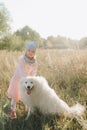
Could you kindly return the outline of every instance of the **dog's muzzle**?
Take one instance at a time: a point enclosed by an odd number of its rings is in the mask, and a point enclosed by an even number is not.
[[[27,88],[27,94],[30,95],[31,91],[31,87],[29,86],[25,87]]]
[[[31,89],[31,86],[27,86],[26,89],[27,87],[27,94],[30,95],[33,87]]]

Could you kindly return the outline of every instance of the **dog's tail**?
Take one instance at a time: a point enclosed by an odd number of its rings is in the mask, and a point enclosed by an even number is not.
[[[68,114],[69,117],[73,117],[77,116],[81,117],[83,115],[85,111],[85,107],[78,103],[77,104],[71,107],[70,108]]]

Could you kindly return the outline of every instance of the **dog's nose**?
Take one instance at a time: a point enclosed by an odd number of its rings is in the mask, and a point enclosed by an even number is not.
[[[30,89],[30,86],[27,86],[27,89]]]

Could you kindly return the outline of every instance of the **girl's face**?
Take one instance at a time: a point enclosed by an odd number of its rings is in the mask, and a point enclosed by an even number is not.
[[[35,55],[35,51],[32,49],[30,49],[26,51],[26,56],[30,58],[31,59],[33,59]]]

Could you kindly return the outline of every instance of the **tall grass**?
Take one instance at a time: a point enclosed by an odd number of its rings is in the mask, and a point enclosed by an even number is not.
[[[58,49],[52,50],[40,50],[38,49],[36,53],[38,64],[38,75],[44,76],[48,81],[49,85],[54,89],[59,96],[71,106],[78,102],[85,106],[86,108],[87,94],[87,50],[56,50]],[[39,110],[37,110],[32,114],[30,116],[28,120],[24,122],[24,119],[27,113],[24,106],[22,102],[17,103],[17,119],[13,120],[9,120],[9,111],[10,101],[7,97],[7,91],[11,77],[17,65],[18,60],[20,56],[24,54],[24,52],[16,52],[0,51],[0,130],[50,130],[87,130],[87,112],[85,112],[82,119],[72,118],[74,119],[62,119],[57,115],[44,115],[39,112]]]

